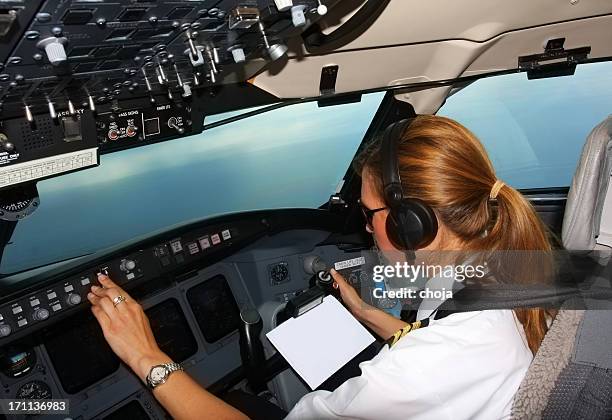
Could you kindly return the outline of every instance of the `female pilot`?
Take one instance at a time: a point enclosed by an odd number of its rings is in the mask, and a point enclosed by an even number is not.
[[[455,313],[429,323],[429,327],[414,330],[398,339],[392,347],[386,346],[371,360],[360,364],[361,375],[346,381],[334,391],[316,391],[304,396],[288,415],[288,419],[326,419],[330,418],[371,419],[492,419],[509,417],[513,398],[547,329],[545,312],[540,309],[492,310]],[[469,130],[451,119],[433,116],[419,116],[396,138],[398,167],[404,196],[418,198],[433,209],[438,225],[437,233],[424,250],[551,250],[544,227],[531,206],[517,191],[498,180],[483,146]],[[158,348],[143,309],[107,277],[100,276],[102,288],[94,287],[88,295],[93,311],[111,348],[143,381],[161,373],[152,367],[173,362]],[[153,389],[154,396],[173,417],[179,419],[230,419],[247,418],[244,414],[209,393],[184,372],[179,370],[169,374],[166,381]],[[361,200],[367,220],[367,228],[382,251],[398,251],[385,230],[389,209],[383,197],[381,150],[372,147],[360,158],[362,181]],[[366,304],[340,274],[333,272],[335,283],[347,308],[362,322],[384,339],[389,338],[408,324]],[[493,213],[490,202],[493,197],[497,202],[497,211]]]

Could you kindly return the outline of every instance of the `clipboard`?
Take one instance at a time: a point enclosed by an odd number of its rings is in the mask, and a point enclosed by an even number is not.
[[[324,297],[314,299],[306,302],[308,310],[304,310],[296,317],[292,317],[266,334],[268,339],[312,390],[315,389],[347,363],[376,340],[335,297],[329,295]]]

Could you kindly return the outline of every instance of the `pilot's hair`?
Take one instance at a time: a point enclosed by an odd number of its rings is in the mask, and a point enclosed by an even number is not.
[[[545,252],[529,254],[545,256],[547,262],[551,249],[546,229],[533,207],[518,191],[507,185],[503,185],[494,201],[490,199],[490,193],[497,180],[493,166],[483,145],[471,131],[454,120],[438,116],[421,115],[415,118],[398,140],[398,162],[404,197],[418,198],[433,208],[437,216],[462,242],[464,250],[487,251],[541,250]],[[547,330],[546,311],[537,308],[533,309],[515,309],[516,316],[523,325],[530,349],[535,354]],[[365,169],[379,194],[383,197],[381,154],[378,141],[371,144],[355,159],[355,168],[360,175]],[[520,282],[538,281],[544,278],[549,280],[552,267],[547,270],[541,265],[535,273],[533,263],[517,268],[507,281]]]

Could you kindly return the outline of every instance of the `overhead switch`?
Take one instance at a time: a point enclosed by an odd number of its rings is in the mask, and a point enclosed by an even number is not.
[[[291,0],[275,0],[275,4],[276,4],[278,10],[282,12],[285,11],[290,10],[293,5],[293,1]]]

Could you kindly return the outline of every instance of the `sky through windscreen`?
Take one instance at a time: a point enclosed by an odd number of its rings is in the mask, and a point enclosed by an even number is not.
[[[7,246],[0,271],[8,273],[101,249],[178,223],[224,213],[260,209],[291,207],[317,208],[328,199],[345,173],[384,95],[380,93],[364,96],[359,103],[318,109],[316,102],[290,106],[209,130],[197,135],[101,156],[101,166],[37,183],[42,205],[30,217],[18,223],[11,244]]]

